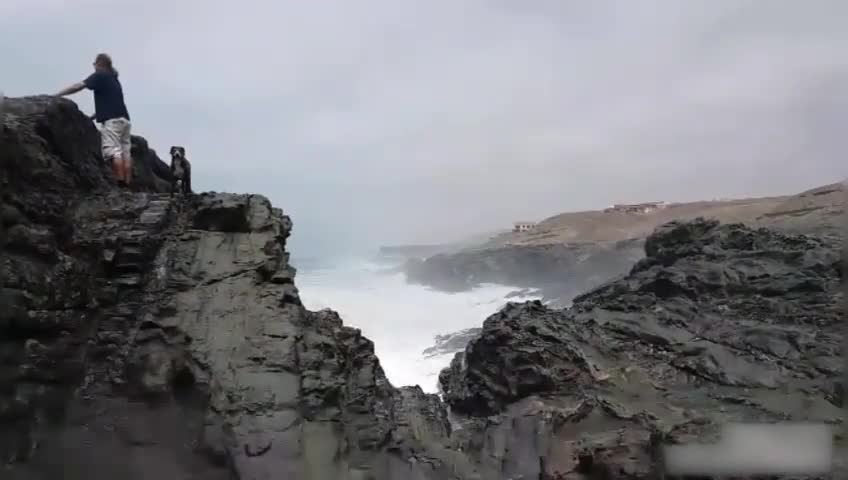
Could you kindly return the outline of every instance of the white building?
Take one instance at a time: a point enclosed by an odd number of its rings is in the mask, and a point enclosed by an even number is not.
[[[609,212],[616,211],[626,213],[648,213],[660,209],[664,209],[669,205],[664,200],[659,202],[651,202],[636,204],[616,204],[606,209],[605,212]]]
[[[526,232],[532,230],[536,227],[536,222],[514,222],[513,232]]]

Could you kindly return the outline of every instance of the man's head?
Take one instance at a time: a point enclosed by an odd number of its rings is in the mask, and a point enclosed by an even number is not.
[[[174,159],[184,159],[185,157],[185,148],[181,146],[172,146],[170,150],[170,154],[173,160]]]
[[[102,71],[117,74],[117,70],[114,68],[113,63],[111,58],[108,54],[104,53],[99,53],[96,57],[93,65],[96,71]]]

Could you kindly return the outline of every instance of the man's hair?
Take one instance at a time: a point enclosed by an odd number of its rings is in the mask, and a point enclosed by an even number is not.
[[[96,57],[95,61],[95,65],[109,71],[117,76],[119,72],[114,68],[111,57],[105,53],[99,53]]]

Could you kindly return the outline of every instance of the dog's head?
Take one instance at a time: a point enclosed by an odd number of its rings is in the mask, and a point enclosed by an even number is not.
[[[173,160],[174,159],[185,159],[185,148],[180,146],[172,146],[170,150],[170,154]]]

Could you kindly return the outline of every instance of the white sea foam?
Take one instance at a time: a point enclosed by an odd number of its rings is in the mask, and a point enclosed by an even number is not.
[[[515,291],[515,287],[487,285],[468,292],[452,294],[440,292],[425,287],[407,284],[403,273],[385,273],[387,266],[363,260],[341,262],[330,268],[298,270],[296,281],[304,304],[311,310],[330,308],[338,312],[346,324],[361,329],[364,335],[374,342],[376,352],[389,379],[395,386],[418,385],[426,392],[436,392],[438,372],[449,364],[454,354],[424,357],[423,350],[433,345],[435,336],[481,325],[485,318],[502,308],[508,300],[504,296]],[[536,297],[520,297],[508,301],[525,301]]]

